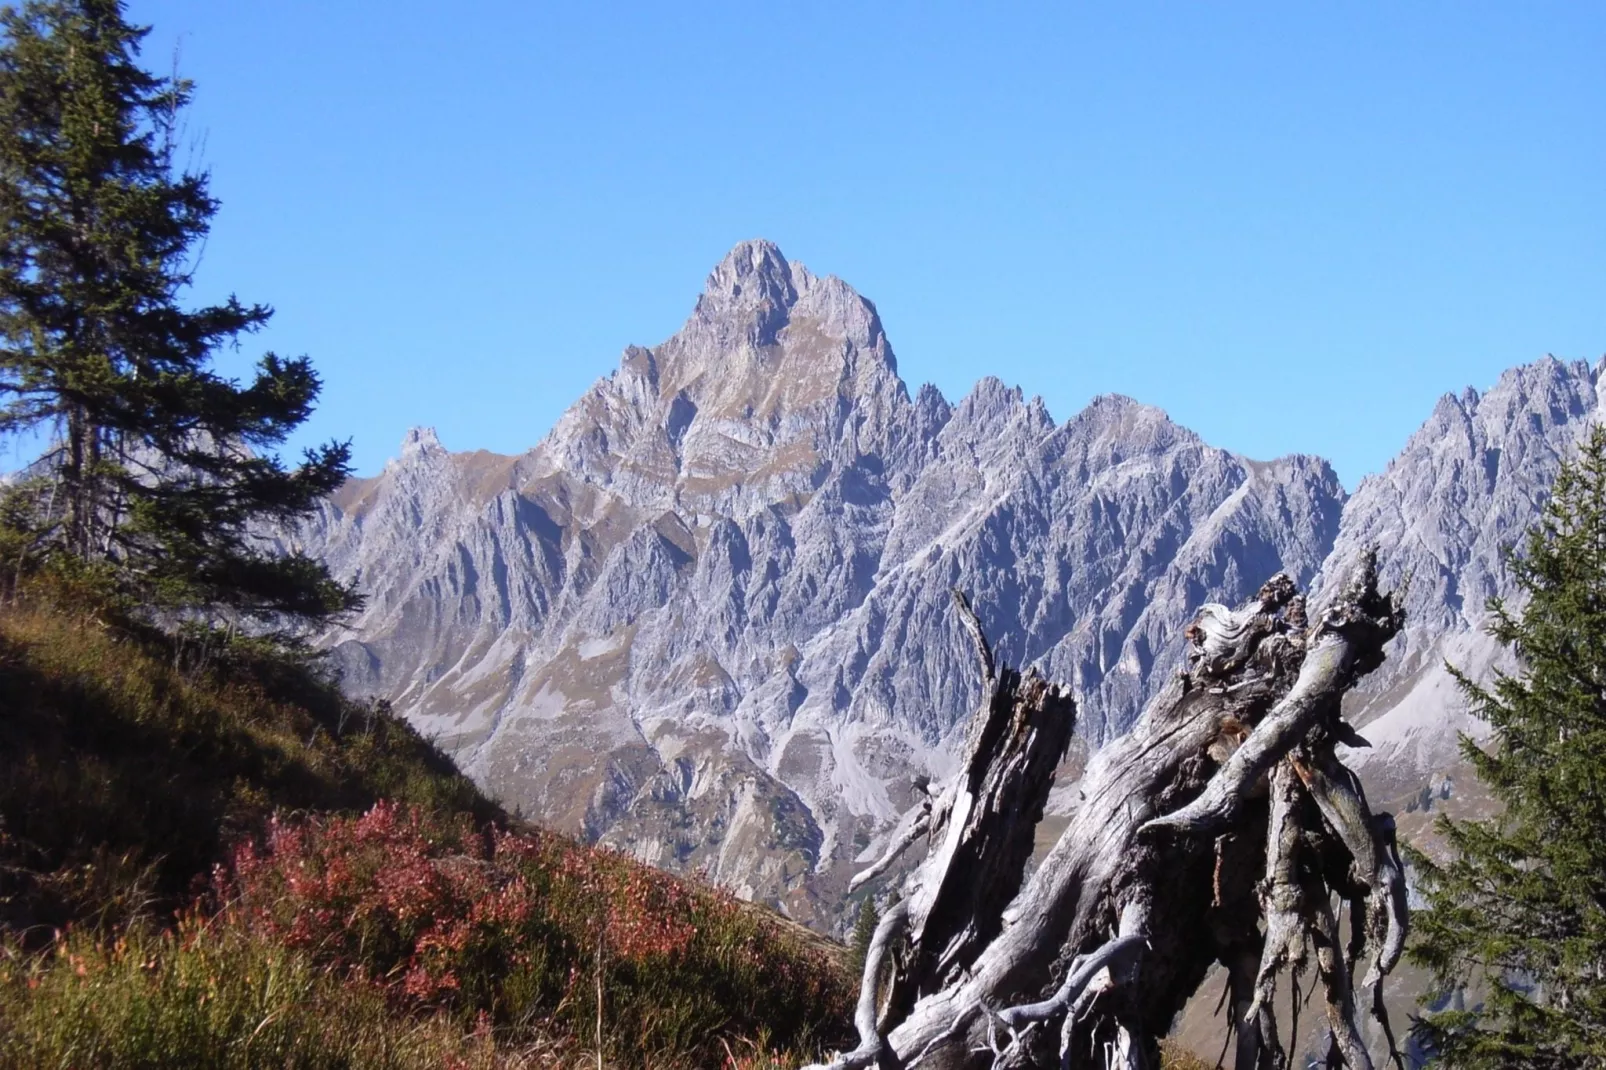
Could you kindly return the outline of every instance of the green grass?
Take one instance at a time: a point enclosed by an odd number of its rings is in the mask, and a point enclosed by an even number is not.
[[[355,811],[384,797],[486,822],[500,812],[406,723],[357,708],[303,664],[240,644],[182,642],[109,616],[92,602],[48,588],[0,610],[0,884],[0,923],[14,931],[51,930],[77,920],[123,924],[138,916],[172,914],[233,838],[258,833],[273,810]]]
[[[507,1067],[544,1064],[538,1056],[562,1055],[561,1044],[498,1045],[493,1034],[466,1028],[447,1015],[399,1019],[379,989],[345,981],[314,965],[308,956],[228,928],[209,927],[193,917],[179,932],[141,933],[108,942],[83,933],[62,939],[47,955],[16,956],[0,963],[0,1067],[51,1068],[272,1067],[299,1070],[318,1068]]]
[[[676,1067],[786,1063],[843,1041],[853,989],[840,955],[763,910],[555,835],[517,827],[404,722],[349,703],[306,662],[248,643],[176,638],[124,618],[83,592],[37,583],[0,607],[0,1067],[511,1067],[577,1064]]]

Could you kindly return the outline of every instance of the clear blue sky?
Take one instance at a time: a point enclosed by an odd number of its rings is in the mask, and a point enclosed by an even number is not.
[[[988,373],[1042,395],[1061,421],[1101,392],[1121,392],[1159,406],[1213,443],[1260,458],[1306,451],[1330,457],[1348,486],[1385,463],[1445,391],[1488,386],[1503,368],[1544,355],[1597,360],[1606,346],[1606,3],[960,5],[931,3],[551,4],[490,0],[433,3],[336,0],[132,0],[131,17],[156,27],[145,58],[165,70],[175,41],[199,95],[189,118],[223,204],[203,264],[201,297],[231,291],[278,308],[273,328],[247,348],[311,355],[327,386],[306,440],[352,435],[360,471],[376,471],[412,424],[435,424],[449,448],[527,449],[629,343],[657,344],[684,321],[708,271],[738,239],[766,236],[817,272],[838,274],[878,304],[910,389],[932,380],[953,400]]]

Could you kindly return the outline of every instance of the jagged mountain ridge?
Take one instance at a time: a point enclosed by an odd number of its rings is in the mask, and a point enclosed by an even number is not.
[[[1354,694],[1352,715],[1375,746],[1355,762],[1370,783],[1395,790],[1426,774],[1458,764],[1457,733],[1483,735],[1483,725],[1470,717],[1445,666],[1447,661],[1478,676],[1515,667],[1506,652],[1484,631],[1486,601],[1514,593],[1503,555],[1537,518],[1560,465],[1606,408],[1606,363],[1565,362],[1550,357],[1509,370],[1483,395],[1468,387],[1459,395],[1447,394],[1384,472],[1365,478],[1346,506],[1341,531],[1317,584],[1336,581],[1368,543],[1382,547],[1382,576],[1391,587],[1407,584],[1407,626],[1389,649],[1390,662]]]
[[[345,632],[328,637],[353,691],[386,695],[511,807],[674,868],[701,868],[747,894],[781,903],[805,918],[839,891],[843,873],[906,804],[914,772],[943,773],[954,734],[977,698],[971,658],[948,601],[951,586],[969,592],[1004,657],[1073,684],[1082,704],[1082,730],[1093,744],[1124,728],[1177,662],[1183,629],[1200,601],[1238,601],[1279,568],[1304,583],[1334,574],[1362,542],[1431,529],[1436,486],[1462,493],[1470,511],[1442,539],[1449,579],[1434,589],[1413,585],[1424,623],[1409,638],[1414,676],[1390,677],[1413,695],[1432,694],[1431,652],[1475,624],[1476,611],[1438,612],[1449,592],[1499,582],[1480,517],[1516,520],[1523,499],[1496,460],[1495,491],[1474,493],[1475,470],[1425,429],[1395,464],[1348,500],[1328,464],[1310,457],[1255,462],[1209,446],[1154,408],[1107,396],[1058,426],[1040,402],[989,378],[955,405],[928,385],[910,397],[873,306],[836,278],[815,276],[764,241],[741,244],[716,268],[685,327],[660,347],[627,349],[616,372],[591,387],[536,448],[518,457],[447,453],[429,432],[414,432],[381,476],[348,484],[303,534],[304,544],[369,593],[369,607]],[[1493,412],[1522,410],[1505,381],[1485,398],[1459,401],[1467,458],[1488,447]],[[1571,400],[1551,419],[1518,452],[1554,458],[1579,420]],[[1594,369],[1551,362],[1520,371],[1522,398],[1545,393],[1527,380],[1594,385]],[[1387,686],[1368,711],[1383,724]],[[1418,469],[1435,473],[1425,498]]]

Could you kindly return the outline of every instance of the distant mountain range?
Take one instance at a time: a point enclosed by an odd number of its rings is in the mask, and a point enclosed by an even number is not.
[[[1387,581],[1410,577],[1408,627],[1353,711],[1375,748],[1363,756],[1365,776],[1383,792],[1405,790],[1453,760],[1455,731],[1469,726],[1442,661],[1484,667],[1499,653],[1479,628],[1486,598],[1508,589],[1500,552],[1535,516],[1559,463],[1602,407],[1602,365],[1546,359],[1508,371],[1488,393],[1447,394],[1389,467],[1347,496],[1327,461],[1302,454],[1260,462],[1209,446],[1156,408],[1106,395],[1060,425],[1038,400],[989,377],[955,404],[928,384],[910,396],[873,305],[836,277],[816,276],[765,241],[741,243],[716,267],[684,328],[658,347],[626,349],[618,370],[578,398],[542,443],[520,456],[448,452],[430,430],[414,430],[380,476],[348,482],[299,537],[369,597],[364,612],[326,640],[352,693],[387,697],[509,808],[672,869],[695,870],[819,925],[837,925],[846,876],[911,801],[915,774],[943,775],[978,694],[972,651],[950,604],[950,587],[967,592],[1003,658],[1071,684],[1081,702],[1080,733],[1090,747],[1124,730],[1179,662],[1184,629],[1202,601],[1239,602],[1278,569],[1320,594],[1367,543],[1379,544]]]

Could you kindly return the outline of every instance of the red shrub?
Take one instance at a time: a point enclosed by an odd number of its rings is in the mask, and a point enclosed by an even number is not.
[[[799,1040],[846,1017],[851,985],[834,963],[727,896],[697,889],[616,853],[581,846],[551,834],[477,831],[466,822],[435,819],[383,802],[361,817],[272,822],[265,843],[237,849],[230,868],[216,871],[213,886],[231,920],[300,948],[333,969],[381,986],[399,1003],[489,1015],[503,1023],[558,1017],[594,1024],[599,977],[615,1044],[691,1047],[711,1044],[717,1032],[764,1028],[776,1039]]]

